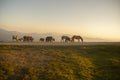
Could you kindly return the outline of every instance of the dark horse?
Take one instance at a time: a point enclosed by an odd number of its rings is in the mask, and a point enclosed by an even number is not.
[[[73,43],[75,39],[79,40],[77,41],[80,42],[80,39],[83,44],[83,38],[82,37],[78,35],[74,35],[72,38],[72,41]]]
[[[12,38],[13,41],[15,41],[19,42],[20,40],[20,43],[23,39],[18,37],[18,35],[13,35]]]
[[[23,42],[33,42],[33,40],[34,40],[32,36],[23,36]]]
[[[40,38],[39,40],[40,42],[44,42],[44,38]]]
[[[19,41],[17,40],[19,39],[17,35],[13,35],[12,37],[12,41],[13,40]]]
[[[46,38],[46,42],[52,42],[56,40],[51,36],[47,36]]]
[[[62,41],[69,42],[71,41],[70,37],[66,36],[62,36],[61,39]]]

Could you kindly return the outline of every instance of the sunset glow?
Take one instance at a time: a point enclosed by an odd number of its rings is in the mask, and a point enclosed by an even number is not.
[[[105,39],[109,41],[120,41],[120,0],[0,0],[0,28],[12,31],[16,31],[30,33],[55,33],[71,34],[75,34],[80,35],[84,37],[89,37],[96,38]]]

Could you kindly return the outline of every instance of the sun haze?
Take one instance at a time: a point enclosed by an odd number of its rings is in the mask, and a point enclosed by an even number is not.
[[[23,32],[27,32],[41,33],[45,33],[54,32],[68,34],[76,34],[87,37],[98,38],[105,39],[111,41],[120,41],[120,4],[120,0],[0,0],[0,28],[2,28],[7,30]]]

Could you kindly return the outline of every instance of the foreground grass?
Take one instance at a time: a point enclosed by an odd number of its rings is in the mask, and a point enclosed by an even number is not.
[[[0,80],[119,80],[120,78],[120,46],[115,45],[103,46],[13,46],[7,45],[9,46],[0,45]]]

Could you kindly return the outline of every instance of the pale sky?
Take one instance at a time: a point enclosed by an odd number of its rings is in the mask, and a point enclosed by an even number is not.
[[[31,32],[38,33],[45,33],[54,32],[68,34],[75,34],[88,37],[102,38],[107,40],[114,41],[120,41],[120,0],[0,0],[0,28],[12,31],[27,32],[27,33]]]

